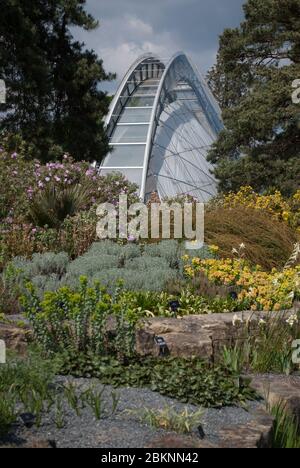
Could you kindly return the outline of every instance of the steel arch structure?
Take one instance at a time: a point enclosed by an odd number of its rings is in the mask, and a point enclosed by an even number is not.
[[[206,83],[184,53],[180,52],[167,61],[150,54],[143,55],[132,65],[124,78],[113,100],[105,123],[112,150],[100,166],[100,173],[120,172],[139,186],[140,196],[143,200],[147,199],[153,191],[157,191],[161,198],[174,197],[178,195],[189,194],[201,201],[207,202],[217,191],[217,184],[211,173],[212,167],[206,157],[209,149],[223,127],[220,110]]]

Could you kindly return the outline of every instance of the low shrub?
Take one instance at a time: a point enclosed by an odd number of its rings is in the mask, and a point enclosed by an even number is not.
[[[27,285],[27,294],[22,297],[22,302],[25,314],[30,321],[36,341],[42,348],[44,352],[48,354],[61,352],[67,349],[74,350],[81,352],[93,351],[98,354],[105,354],[109,353],[120,354],[127,357],[133,353],[134,339],[134,333],[133,326],[125,319],[126,309],[122,309],[122,303],[118,302],[118,292],[113,296],[108,295],[105,289],[101,287],[99,283],[95,283],[94,288],[89,288],[87,278],[81,277],[79,288],[75,291],[65,287],[53,292],[45,293],[43,300],[39,299],[32,284]],[[111,316],[115,316],[115,320],[112,334],[108,334],[108,321]]]
[[[182,264],[181,255],[183,251],[181,245],[175,241],[164,241],[156,245],[146,246],[134,244],[121,245],[111,241],[101,241],[93,244],[90,250],[70,264],[68,268],[65,280],[66,284],[75,287],[80,275],[84,275],[88,277],[91,284],[97,280],[112,290],[118,280],[122,280],[125,289],[136,291],[162,291],[167,282],[174,281],[182,276]]]

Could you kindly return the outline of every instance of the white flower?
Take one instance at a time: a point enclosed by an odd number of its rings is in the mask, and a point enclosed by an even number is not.
[[[240,245],[240,249],[244,250],[246,247],[244,243],[241,243]]]
[[[243,321],[242,317],[241,317],[236,314],[235,314],[232,321],[233,326],[236,326],[237,323],[243,323]]]
[[[286,323],[292,327],[295,326],[293,325],[298,323],[298,318],[296,314],[295,315],[291,315],[286,321]]]
[[[232,251],[233,254],[239,254],[239,253],[236,248],[233,248]]]
[[[259,321],[259,325],[262,326],[266,324],[266,321],[264,319],[260,319]]]

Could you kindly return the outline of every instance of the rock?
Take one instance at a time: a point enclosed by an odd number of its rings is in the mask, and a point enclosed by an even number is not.
[[[207,441],[200,440],[195,437],[186,436],[182,435],[163,435],[152,440],[145,448],[164,448],[168,449],[177,448],[181,449],[186,448],[193,448],[197,449],[204,448],[208,449],[211,448],[218,448]]]
[[[278,405],[281,405],[294,417],[300,431],[300,376],[268,375],[258,375],[250,377],[252,380],[251,385],[261,397],[265,399],[269,407],[272,408]]]
[[[272,442],[274,426],[274,418],[267,413],[263,408],[262,408],[254,413],[254,420],[244,425],[239,425],[222,428],[220,432],[221,437],[220,444],[220,448],[248,448],[252,449],[261,448],[272,448]]]
[[[27,440],[19,443],[9,443],[4,445],[0,445],[0,448],[11,449],[11,448],[15,449],[17,448],[26,449],[53,449],[57,448],[57,446],[56,441],[52,440],[44,439],[40,439],[36,437],[31,437]]]
[[[266,313],[246,311],[238,313],[222,313],[207,315],[192,315],[179,318],[165,318],[159,317],[141,321],[137,330],[136,337],[136,349],[138,353],[143,356],[151,355],[156,356],[160,353],[154,339],[155,337],[160,336],[164,338],[171,356],[182,357],[186,357],[197,356],[210,361],[217,361],[225,346],[229,347],[237,343],[242,343],[248,339],[249,335],[254,336],[259,333],[259,320],[266,317]],[[291,315],[291,310],[284,317]]]
[[[53,440],[43,439],[39,439],[35,438],[37,439],[32,439],[27,442],[22,448],[26,448],[47,449],[53,449],[57,448],[56,442]]]
[[[6,345],[7,349],[15,351],[21,354],[25,354],[27,349],[28,342],[32,335],[31,331],[27,328],[22,328],[18,327],[14,324],[0,323],[0,339],[4,341]]]

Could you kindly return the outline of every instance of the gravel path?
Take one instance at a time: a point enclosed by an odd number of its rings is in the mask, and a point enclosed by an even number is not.
[[[55,440],[58,448],[143,448],[160,435],[167,435],[166,431],[150,427],[140,420],[140,416],[145,408],[160,409],[171,406],[179,411],[187,407],[191,411],[196,411],[200,408],[195,406],[181,403],[177,401],[146,389],[122,388],[115,390],[109,386],[103,386],[97,380],[81,379],[76,379],[69,377],[57,377],[56,384],[65,384],[69,381],[78,388],[78,392],[82,392],[91,387],[99,391],[105,389],[102,397],[103,405],[103,419],[97,420],[91,408],[87,407],[81,410],[80,416],[76,415],[75,411],[70,408],[67,400],[63,400],[63,420],[64,424],[62,428],[58,428],[56,424],[58,420],[54,408],[43,417],[41,426],[26,429],[21,422],[15,429],[16,440],[26,440],[34,438]],[[245,424],[253,420],[251,413],[240,407],[227,407],[219,410],[211,409],[204,410],[202,424],[208,441],[213,443],[217,442],[220,429],[225,426],[230,426],[238,424]],[[116,413],[112,416],[112,392],[118,395],[119,401]],[[258,402],[249,402],[248,410],[254,410],[258,407]],[[197,436],[196,427],[193,435]]]

